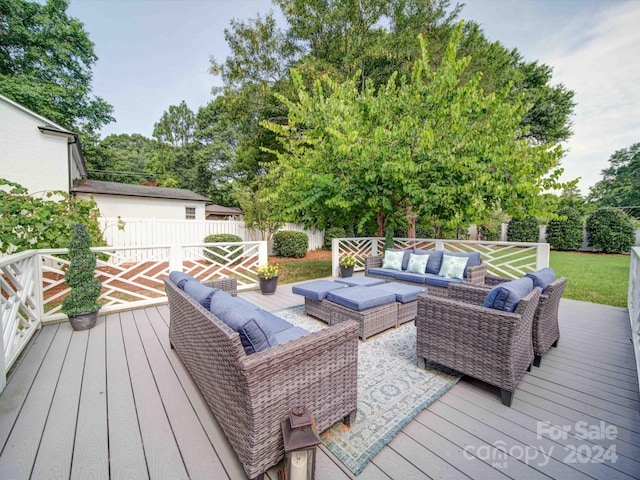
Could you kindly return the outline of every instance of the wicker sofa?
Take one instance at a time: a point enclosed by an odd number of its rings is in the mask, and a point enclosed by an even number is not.
[[[173,282],[170,278],[165,278],[165,285],[170,311],[169,340],[190,373],[237,455],[249,478],[262,478],[267,469],[279,462],[284,454],[280,423],[294,406],[304,405],[314,414],[318,430],[322,432],[340,420],[348,424],[355,420],[357,396],[358,325],[354,322],[347,322],[305,335],[248,355],[238,333],[231,328]],[[210,283],[211,287],[234,288],[227,281]]]
[[[401,269],[391,269],[383,268],[383,255],[365,257],[365,276],[413,285],[427,286],[429,294],[442,297],[447,297],[447,288],[450,284],[459,283],[483,284],[487,269],[487,265],[482,260],[480,253],[476,252],[465,253],[461,252],[449,252],[438,250],[407,249],[403,250],[395,249],[394,251],[404,251],[404,256]],[[444,255],[455,257],[467,257],[467,265],[464,270],[462,279],[452,278],[439,275]],[[417,273],[409,272],[407,268],[409,264],[409,259],[412,253],[416,255],[429,255],[425,272]]]
[[[540,288],[535,287],[519,301],[513,312],[500,310],[483,306],[487,297],[487,290],[474,286],[451,284],[448,289],[448,298],[424,294],[418,295],[417,334],[416,348],[419,366],[424,367],[427,361],[433,361],[500,388],[503,405],[511,406],[515,389],[526,371],[530,369],[534,356],[531,336],[533,319],[540,295]]]

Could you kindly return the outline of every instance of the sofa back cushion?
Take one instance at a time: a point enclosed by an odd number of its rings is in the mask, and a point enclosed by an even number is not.
[[[209,311],[211,299],[216,292],[221,292],[219,289],[206,286],[194,279],[183,281],[183,286],[182,288],[186,294],[190,296],[207,310]]]
[[[211,298],[209,311],[233,330],[239,332],[243,325],[249,320],[251,316],[258,308],[250,303],[239,298],[234,297],[223,291],[217,291]]]
[[[544,292],[549,284],[554,282],[556,279],[556,274],[554,269],[547,267],[532,273],[528,273],[524,276],[532,279],[534,287],[540,287],[542,290]]]
[[[260,310],[254,310],[250,316],[248,321],[241,326],[239,333],[241,342],[247,355],[266,350],[270,347],[279,344],[271,328],[268,320],[262,316]]]
[[[439,271],[442,259],[442,251],[430,250],[430,251],[419,249],[415,249],[412,253],[415,255],[428,255],[428,260],[425,273],[437,274]]]
[[[525,277],[519,279],[506,282],[500,284],[491,289],[484,301],[483,306],[509,312],[514,312],[521,300],[533,290],[533,282],[531,278]]]

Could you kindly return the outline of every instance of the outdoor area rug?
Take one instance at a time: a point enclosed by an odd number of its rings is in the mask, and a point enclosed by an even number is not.
[[[461,378],[457,373],[433,363],[426,371],[417,367],[416,344],[416,334],[413,322],[409,322],[397,328],[388,330],[359,343],[358,368],[358,398],[356,423],[349,428],[340,421],[321,435],[324,445],[357,476],[371,459],[408,423],[420,412],[450,389]],[[280,310],[274,313],[293,324],[309,331],[317,331],[328,326],[324,323],[304,314],[303,305]]]

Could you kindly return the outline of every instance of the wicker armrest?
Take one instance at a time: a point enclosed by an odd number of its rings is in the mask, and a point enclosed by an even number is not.
[[[226,292],[233,296],[237,296],[237,278],[226,277],[219,279],[206,281],[202,282],[202,284],[213,288],[217,288]]]
[[[365,276],[368,272],[369,268],[378,268],[382,267],[383,263],[383,258],[382,254],[377,256],[373,256],[365,257]]]
[[[467,268],[467,274],[466,278],[467,282],[474,284],[479,284],[481,285],[485,283],[485,278],[487,270],[487,264],[483,262],[479,265]]]
[[[487,274],[485,277],[485,282],[484,280],[485,285],[491,286],[495,286],[501,283],[507,282],[508,281],[513,280],[513,278],[509,278],[497,276],[498,275]]]
[[[477,305],[482,305],[487,295],[491,288],[485,285],[477,285],[464,282],[462,283],[451,283],[447,290],[447,297],[451,299]]]

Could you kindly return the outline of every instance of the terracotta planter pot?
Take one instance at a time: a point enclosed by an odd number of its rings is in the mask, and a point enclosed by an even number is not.
[[[342,278],[347,278],[352,276],[353,274],[354,266],[347,267],[341,266],[340,267],[340,274]]]
[[[278,281],[278,277],[274,277],[269,279],[259,278],[259,284],[262,295],[273,295],[276,290]]]
[[[93,312],[88,312],[82,313],[78,315],[68,317],[73,330],[78,331],[89,329],[95,326],[97,320],[98,310]]]

